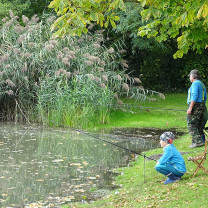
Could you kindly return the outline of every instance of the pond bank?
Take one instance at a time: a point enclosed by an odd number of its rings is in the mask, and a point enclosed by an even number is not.
[[[196,167],[192,162],[188,162],[188,157],[192,156],[202,151],[204,147],[201,147],[193,150],[197,153],[184,154],[183,156],[185,160],[187,168],[187,173],[183,176],[181,181],[173,184],[165,185],[163,183],[165,179],[162,175],[156,172],[154,168],[156,162],[152,161],[146,161],[145,166],[145,184],[144,181],[144,161],[142,157],[138,157],[136,161],[131,163],[129,167],[119,169],[120,175],[116,178],[116,182],[121,188],[113,191],[107,196],[102,199],[95,202],[91,204],[82,204],[74,203],[76,204],[65,205],[64,208],[71,207],[94,207],[107,207],[111,208],[118,207],[184,207],[207,207],[206,203],[207,197],[208,178],[206,174],[200,170],[197,174],[196,177],[192,178],[192,175]],[[174,141],[174,145],[182,152],[190,152],[189,146],[191,141],[187,133]],[[149,156],[162,153],[162,148],[157,149],[148,151],[142,153]],[[205,167],[207,167],[207,163],[206,161]]]

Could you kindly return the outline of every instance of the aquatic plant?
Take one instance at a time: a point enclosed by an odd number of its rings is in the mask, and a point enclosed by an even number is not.
[[[142,100],[148,99],[149,92],[144,89],[139,78],[131,77],[125,72],[128,67],[128,62],[122,59],[122,55],[123,51],[122,44],[116,43],[108,48],[105,47],[105,39],[103,35],[103,30],[98,31],[94,34],[85,34],[80,37],[76,37],[64,36],[63,38],[53,37],[50,31],[50,24],[53,18],[44,17],[40,20],[35,14],[31,19],[23,15],[22,18],[22,26],[17,20],[18,18],[11,11],[0,30],[0,84],[1,96],[0,100],[2,107],[3,114],[8,116],[9,111],[9,118],[18,121],[22,120],[33,121],[38,121],[47,125],[51,123],[50,121],[54,120],[58,123],[64,123],[73,126],[78,126],[83,127],[96,122],[106,123],[108,120],[110,109],[117,103],[121,103],[119,98],[123,96],[130,96]],[[150,92],[156,95],[157,92]]]

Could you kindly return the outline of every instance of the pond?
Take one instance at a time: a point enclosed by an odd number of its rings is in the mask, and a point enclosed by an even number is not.
[[[67,129],[45,129],[38,127],[25,126],[10,124],[1,124],[0,131],[0,207],[12,207],[16,208],[29,207],[35,203],[36,207],[40,206],[47,207],[52,204],[58,207],[62,204],[74,201],[90,202],[102,196],[106,191],[117,187],[112,180],[117,173],[116,168],[128,165],[132,158],[132,154],[125,150],[99,140],[99,138],[138,152],[158,147],[159,141],[155,139],[156,135],[162,132],[149,131],[149,133],[139,132],[135,129],[130,131],[125,131],[121,129],[116,129],[109,134],[91,134],[93,137],[89,135]]]

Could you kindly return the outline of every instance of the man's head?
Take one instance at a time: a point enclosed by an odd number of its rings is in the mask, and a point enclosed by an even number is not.
[[[173,133],[171,132],[164,132],[160,137],[160,143],[161,147],[164,147],[169,144],[172,144],[174,139],[175,139],[175,137]]]
[[[193,79],[198,79],[196,80],[200,79],[200,74],[198,70],[195,69],[191,71],[189,75],[190,75],[190,81],[192,82]]]

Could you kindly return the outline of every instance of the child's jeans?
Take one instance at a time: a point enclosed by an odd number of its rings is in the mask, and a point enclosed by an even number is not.
[[[166,176],[170,174],[171,173],[173,173],[175,176],[180,177],[184,175],[184,173],[180,172],[174,168],[174,167],[169,164],[161,165],[159,164],[155,166],[155,169],[160,173],[165,175]]]

